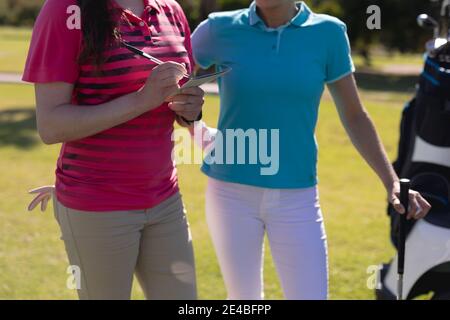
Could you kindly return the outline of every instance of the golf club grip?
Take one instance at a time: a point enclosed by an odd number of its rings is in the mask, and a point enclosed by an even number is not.
[[[399,225],[398,242],[398,274],[403,275],[404,273],[405,248],[406,238],[406,231],[407,213],[409,205],[409,199],[410,181],[406,179],[402,179],[400,182],[400,201],[406,211],[405,213],[400,215]]]

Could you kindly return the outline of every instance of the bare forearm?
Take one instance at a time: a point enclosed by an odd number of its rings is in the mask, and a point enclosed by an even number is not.
[[[388,158],[384,147],[372,121],[366,111],[357,114],[350,119],[342,119],[346,130],[352,142],[358,151],[380,178],[387,189],[391,187],[398,179],[398,178]]]
[[[380,178],[387,189],[390,190],[398,178],[388,158],[381,140],[378,135],[374,125],[367,112],[363,106],[359,97],[355,80],[352,74],[344,78],[329,85],[330,92],[333,96],[341,120],[353,144],[366,161]]]
[[[76,140],[91,136],[126,122],[161,105],[179,89],[178,83],[186,72],[185,66],[172,62],[166,62],[154,68],[142,88],[137,91],[105,103],[93,106],[72,105],[70,103],[74,88],[73,84],[63,82],[39,83],[35,84],[36,92],[37,123],[40,136],[45,143],[51,144]]]
[[[91,136],[108,129],[128,121],[144,113],[145,109],[138,102],[137,93],[132,93],[103,104],[92,106],[66,105],[62,105],[55,108],[46,116],[45,123],[40,123],[41,127],[45,128],[46,133],[45,142],[50,144],[59,143],[76,140]]]
[[[381,179],[388,193],[388,199],[398,213],[408,212],[408,218],[414,218],[419,219],[424,217],[429,211],[431,206],[418,192],[411,190],[409,194],[411,206],[405,209],[402,205],[399,198],[400,192],[400,188],[399,179],[392,166],[388,158],[383,145],[372,121],[360,100],[355,80],[352,74],[328,85],[332,94],[338,110],[340,118],[353,144],[366,161]]]

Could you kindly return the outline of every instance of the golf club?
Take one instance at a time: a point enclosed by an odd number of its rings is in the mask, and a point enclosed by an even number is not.
[[[398,275],[397,290],[397,300],[403,300],[403,288],[405,257],[406,233],[406,229],[407,213],[409,206],[409,200],[410,180],[406,179],[402,179],[400,182],[400,199],[401,203],[405,209],[405,213],[400,216],[399,228],[398,233],[398,267],[397,271]]]
[[[441,17],[444,21],[445,25],[445,27],[447,30],[446,38],[449,39],[450,39],[450,0],[444,0],[441,7]]]
[[[441,8],[441,16],[444,17],[448,17],[450,13],[449,10],[450,4],[450,0],[443,0]]]
[[[439,36],[440,31],[439,30],[439,24],[435,19],[431,17],[427,14],[422,14],[417,17],[417,22],[420,27],[434,30],[434,38],[438,38]]]

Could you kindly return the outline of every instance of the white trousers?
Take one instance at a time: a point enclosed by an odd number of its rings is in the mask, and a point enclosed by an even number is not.
[[[266,232],[274,261],[281,283],[285,297],[291,300],[326,300],[328,293],[328,268],[326,235],[319,200],[317,187],[305,189],[269,189],[225,182],[209,178],[206,195],[206,214],[208,224],[228,294],[229,300],[259,300],[264,298],[263,279],[263,252],[264,236]]]

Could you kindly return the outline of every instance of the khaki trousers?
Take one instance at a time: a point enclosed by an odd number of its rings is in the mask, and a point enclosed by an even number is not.
[[[65,207],[54,196],[55,217],[60,227],[66,250],[72,270],[79,270],[81,274],[74,273],[75,283],[79,283],[78,292],[79,298],[83,300],[128,300],[131,296],[133,277],[135,273],[147,299],[157,299],[192,300],[197,299],[194,257],[191,236],[180,194],[177,194],[152,209],[132,211],[97,212],[79,211]]]

